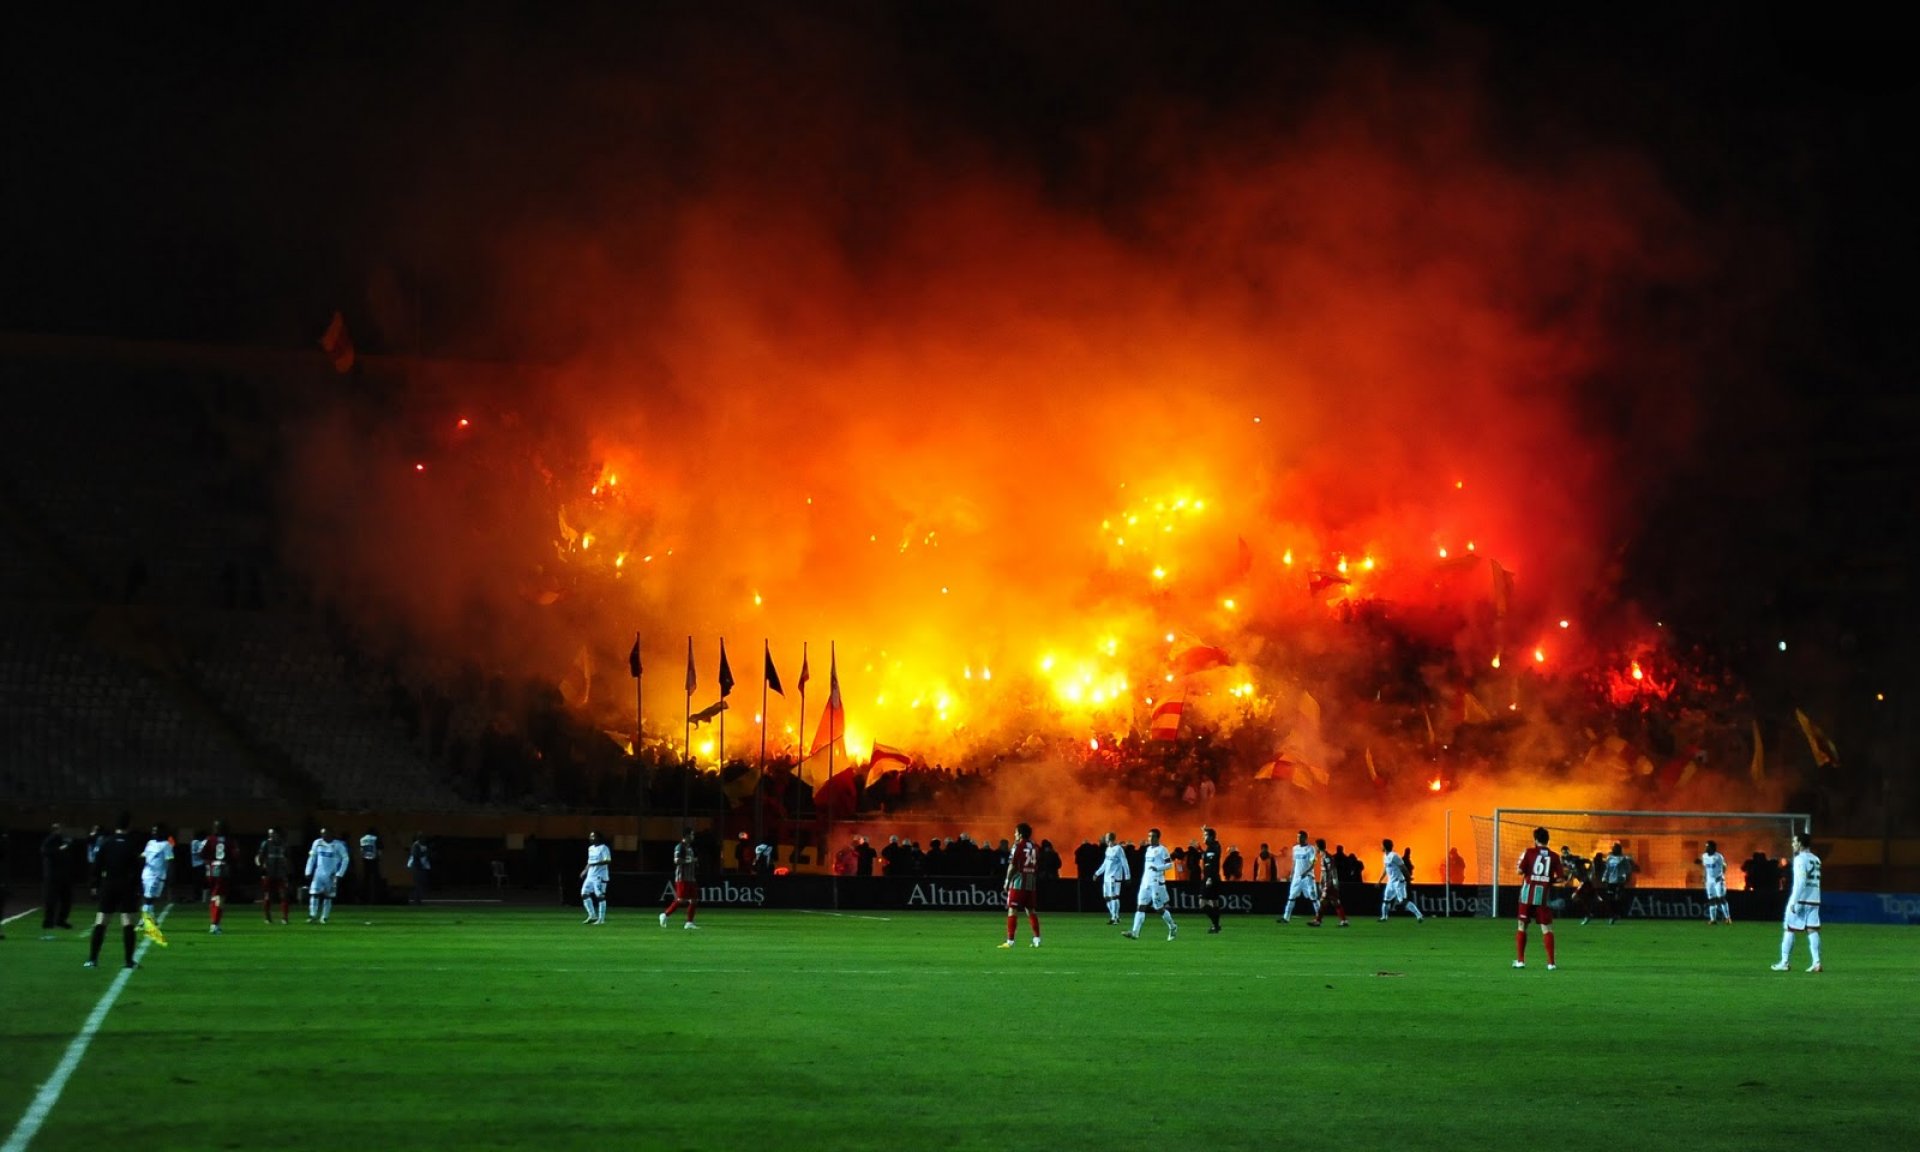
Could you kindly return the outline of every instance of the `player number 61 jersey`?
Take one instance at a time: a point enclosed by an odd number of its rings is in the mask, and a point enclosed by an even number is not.
[[[1528,848],[1521,857],[1518,870],[1522,878],[1519,902],[1522,906],[1537,906],[1547,903],[1553,887],[1564,879],[1560,857],[1549,848],[1536,844]]]

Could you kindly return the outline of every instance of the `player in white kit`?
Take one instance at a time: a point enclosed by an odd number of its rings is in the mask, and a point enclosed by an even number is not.
[[[581,897],[587,914],[584,924],[606,924],[607,893],[612,855],[610,846],[601,841],[597,832],[589,831],[587,857],[581,874],[582,878]]]
[[[1821,923],[1821,861],[1811,850],[1810,842],[1804,833],[1793,836],[1793,886],[1787,901],[1779,962],[1771,967],[1776,971],[1787,971],[1790,967],[1790,958],[1796,933],[1805,932],[1811,957],[1809,972],[1823,971],[1820,933]]]
[[[1314,875],[1318,852],[1309,841],[1308,833],[1303,830],[1298,832],[1296,845],[1291,849],[1291,879],[1289,891],[1279,922],[1290,923],[1291,914],[1297,900],[1306,899],[1312,907],[1316,926],[1320,918],[1319,893],[1316,885]]]
[[[1132,877],[1123,847],[1118,840],[1117,834],[1111,831],[1103,836],[1104,855],[1102,862],[1093,875],[1101,879],[1103,899],[1109,912],[1109,925],[1119,925],[1122,885]]]
[[[1704,890],[1707,907],[1707,920],[1710,925],[1718,919],[1730,925],[1731,918],[1727,895],[1727,863],[1723,855],[1719,852],[1715,841],[1708,840],[1700,860],[1704,879]]]
[[[154,916],[154,903],[164,897],[174,853],[173,842],[164,836],[160,825],[154,825],[150,831],[150,838],[143,849],[141,930],[150,940],[164,947],[167,943]]]
[[[1177,925],[1171,912],[1166,880],[1166,875],[1172,865],[1171,854],[1161,842],[1161,831],[1157,828],[1149,829],[1142,867],[1142,874],[1132,929],[1122,933],[1125,938],[1138,939],[1147,912],[1150,908],[1160,914],[1168,930],[1167,940],[1172,941],[1177,935]]]
[[[1425,918],[1409,896],[1406,864],[1404,860],[1394,849],[1392,839],[1382,841],[1383,856],[1382,879],[1383,886],[1379,921],[1386,922],[1391,911],[1397,907],[1403,907],[1411,913],[1418,923]]]
[[[308,923],[326,924],[338,891],[339,880],[347,872],[349,855],[345,842],[332,838],[327,828],[322,828],[310,846],[304,872],[308,878],[309,908]]]

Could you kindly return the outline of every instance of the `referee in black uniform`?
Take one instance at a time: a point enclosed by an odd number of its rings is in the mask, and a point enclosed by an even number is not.
[[[1200,850],[1200,903],[1203,911],[1210,921],[1209,934],[1219,933],[1221,929],[1221,910],[1222,902],[1221,879],[1221,847],[1214,828],[1202,826],[1203,841]]]
[[[84,964],[90,968],[97,967],[106,931],[106,917],[116,912],[120,915],[125,968],[136,968],[134,957],[136,934],[133,917],[140,906],[141,896],[139,882],[141,855],[129,835],[130,815],[122,812],[113,833],[101,838],[93,866],[98,895],[99,907],[91,934],[89,959]]]

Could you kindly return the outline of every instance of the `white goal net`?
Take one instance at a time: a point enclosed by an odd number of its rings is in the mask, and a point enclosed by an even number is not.
[[[1491,915],[1501,915],[1499,900],[1502,889],[1516,887],[1518,858],[1532,842],[1535,828],[1546,827],[1553,850],[1589,859],[1609,851],[1616,841],[1636,863],[1634,883],[1640,887],[1680,889],[1697,887],[1702,880],[1699,859],[1711,839],[1728,862],[1730,887],[1741,887],[1741,865],[1757,853],[1773,859],[1787,854],[1792,834],[1811,831],[1811,817],[1804,813],[1593,811],[1500,808],[1490,816],[1473,816],[1478,884],[1488,891]]]

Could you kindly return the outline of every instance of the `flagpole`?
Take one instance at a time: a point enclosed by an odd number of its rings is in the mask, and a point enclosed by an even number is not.
[[[719,772],[723,775],[726,766],[725,749],[725,719],[726,713],[724,709],[718,714],[717,751],[716,761]],[[724,643],[724,636],[720,640],[721,664],[724,669],[726,665]],[[722,703],[724,703],[727,692],[726,686],[722,683]]]
[[[834,775],[834,746],[843,730],[842,724],[837,732],[831,712],[834,695],[832,690],[837,684],[837,643],[830,640],[830,692],[827,721],[828,727],[828,774],[826,784],[830,785]],[[820,846],[821,863],[829,865],[829,876],[833,875],[828,855],[832,838],[832,809],[829,805],[822,828],[822,842]]]
[[[803,640],[803,651],[802,672],[799,680],[800,702],[800,710],[798,740],[795,751],[798,757],[795,767],[801,778],[802,786],[805,786],[804,771],[806,697],[806,688],[809,671],[807,642]],[[797,856],[798,845],[796,832],[795,842],[790,848],[790,859]],[[789,789],[787,795],[782,798],[783,802],[796,799],[792,793],[789,780]],[[789,828],[794,826],[790,815]],[[793,811],[798,812],[797,802]]]
[[[685,698],[685,716],[683,736],[683,771],[682,821],[688,817],[690,809],[690,792],[694,761],[691,749],[691,699],[695,684],[693,656],[693,636],[688,637],[688,673]]]
[[[636,714],[633,756],[638,782],[637,806],[640,825],[638,830],[643,832],[650,782],[642,755],[643,725],[643,684],[644,664],[640,657],[640,633],[635,631],[632,669],[636,687]]]
[[[754,843],[756,848],[764,839],[764,804],[766,745],[766,732],[768,720],[769,690],[767,671],[771,667],[770,640],[763,637],[763,698],[760,725],[761,734],[759,760],[755,787],[753,795],[754,829]]]

